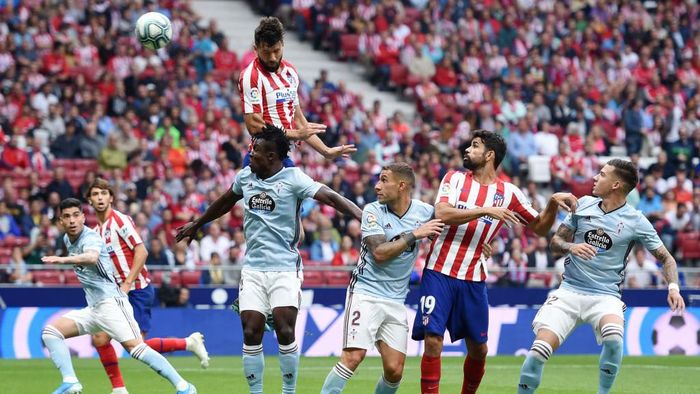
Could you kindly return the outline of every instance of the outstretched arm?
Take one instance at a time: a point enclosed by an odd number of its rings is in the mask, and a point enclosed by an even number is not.
[[[679,311],[677,312],[683,311],[685,307],[685,303],[681,295],[680,295],[678,274],[676,261],[664,245],[659,248],[651,251],[655,258],[663,263],[663,275],[669,286],[669,291],[667,299],[669,305],[674,312]]]
[[[560,207],[569,212],[575,211],[577,200],[571,193],[556,193],[552,195],[545,208],[528,226],[531,229],[537,234],[541,236],[546,236],[551,229],[556,219],[557,214]]]
[[[83,253],[78,255],[60,257],[58,256],[46,256],[41,259],[43,263],[47,263],[51,264],[53,263],[64,264],[87,265],[93,265],[98,263],[99,257],[99,252],[95,250],[87,250]]]
[[[322,186],[314,195],[314,199],[324,204],[332,207],[338,211],[346,215],[351,216],[358,220],[362,221],[362,211],[358,206],[326,186]]]
[[[511,211],[505,208],[489,207],[477,207],[469,209],[463,209],[457,208],[446,202],[438,202],[435,207],[435,217],[441,220],[448,225],[461,225],[480,218],[484,216],[488,216],[511,223],[516,223],[520,222],[516,215]]]
[[[224,215],[232,209],[233,207],[244,196],[236,194],[229,188],[228,190],[210,205],[202,216],[195,220],[179,228],[176,237],[176,242],[179,242],[188,237],[188,244],[192,240],[197,231],[204,225]]]

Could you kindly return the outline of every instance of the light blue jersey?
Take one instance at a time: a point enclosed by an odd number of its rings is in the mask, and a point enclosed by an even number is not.
[[[419,252],[419,241],[395,258],[380,264],[375,262],[373,257],[366,247],[364,239],[370,236],[383,235],[389,241],[397,239],[402,233],[414,230],[434,218],[434,210],[433,206],[414,199],[405,214],[400,217],[389,209],[387,205],[376,202],[368,204],[364,207],[361,227],[363,240],[360,261],[353,273],[350,288],[350,292],[389,299],[403,303],[408,292],[409,279]]]
[[[600,208],[601,198],[586,196],[578,200],[578,206],[574,214],[569,214],[562,224],[576,231],[575,232],[573,243],[586,243],[597,248],[597,254],[592,260],[584,260],[571,254],[566,255],[563,287],[582,294],[606,294],[621,297],[620,287],[624,280],[624,271],[628,255],[637,241],[650,251],[660,248],[663,244],[651,223],[641,212],[627,204],[613,211],[606,213]]]
[[[243,196],[245,210],[244,219],[244,230],[247,245],[244,262],[246,268],[262,271],[294,271],[303,267],[297,246],[300,238],[300,209],[303,199],[314,197],[322,185],[314,181],[296,167],[284,168],[269,178],[262,180],[250,171],[250,167],[246,167],[238,175],[231,188],[234,193]]]
[[[103,240],[97,232],[85,226],[74,243],[71,242],[67,234],[64,235],[64,241],[68,252],[68,256],[80,255],[89,251],[97,251],[99,255],[97,264],[74,265],[74,269],[80,282],[84,289],[88,306],[92,306],[107,298],[118,297],[127,297],[120,289],[115,280],[113,270],[113,264],[108,253]]]

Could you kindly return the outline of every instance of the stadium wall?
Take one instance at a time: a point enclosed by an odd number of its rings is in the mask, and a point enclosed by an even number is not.
[[[666,307],[633,307],[626,310],[625,355],[660,355],[672,353],[682,353],[695,356],[700,355],[700,308],[691,308],[681,317],[674,317]],[[208,309],[179,308],[163,309],[158,308],[153,311],[153,326],[150,335],[156,337],[185,336],[194,331],[201,331],[205,336],[208,349],[212,355],[241,355],[242,333],[239,319],[235,313],[226,309]],[[42,358],[47,356],[40,339],[40,333],[43,326],[70,310],[69,308],[44,307],[23,307],[0,310],[0,357],[7,359]],[[343,309],[339,306],[312,305],[301,310],[297,322],[297,339],[303,354],[308,357],[339,355],[342,341]],[[531,322],[537,311],[533,308],[492,307],[490,311],[489,338],[489,355],[503,355],[524,354],[530,346],[534,336],[531,330]],[[600,349],[589,326],[581,326],[573,333],[557,353],[561,354],[596,354]],[[68,340],[72,355],[79,357],[97,357],[88,335]],[[454,356],[465,356],[465,345],[463,340],[452,343],[447,336],[443,354]],[[266,354],[273,355],[277,353],[277,345],[273,335],[267,334],[263,343]],[[418,356],[422,354],[422,342],[409,341],[408,356]],[[409,323],[413,322],[416,310],[407,306]],[[128,356],[119,345],[115,344],[121,357]]]

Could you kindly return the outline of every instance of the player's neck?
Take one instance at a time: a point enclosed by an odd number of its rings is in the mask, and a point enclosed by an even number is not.
[[[495,170],[486,167],[482,167],[471,171],[474,179],[480,184],[485,185],[489,185],[495,182],[497,178]]]
[[[388,208],[395,214],[400,217],[403,217],[409,208],[411,204],[411,200],[410,196],[406,195],[407,196],[402,196],[397,199],[392,203],[388,204]]]
[[[105,211],[101,212],[96,211],[96,216],[99,224],[102,225],[106,222],[107,218],[111,215],[112,211],[112,207],[110,205]]]
[[[265,180],[273,176],[279,172],[284,168],[283,164],[281,162],[277,165],[273,165],[275,166],[270,167],[269,171],[262,172],[258,174],[258,178]]]
[[[606,214],[621,207],[626,204],[626,196],[612,195],[601,200],[600,207]]]

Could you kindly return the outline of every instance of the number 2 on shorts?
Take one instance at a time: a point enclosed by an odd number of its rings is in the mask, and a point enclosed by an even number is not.
[[[420,299],[421,312],[424,314],[431,314],[435,307],[435,297],[430,295],[428,296],[422,296]]]

